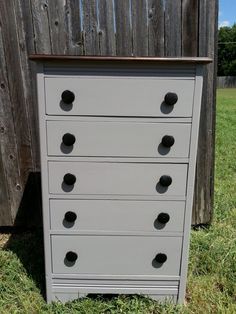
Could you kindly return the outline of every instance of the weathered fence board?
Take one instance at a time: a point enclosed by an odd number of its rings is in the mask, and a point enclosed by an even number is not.
[[[34,170],[33,163],[30,133],[29,128],[29,118],[25,96],[26,86],[23,81],[24,77],[24,71],[21,56],[22,46],[19,37],[18,31],[19,24],[16,29],[15,25],[18,20],[15,14],[14,1],[10,2],[1,2],[0,7],[1,14],[7,18],[1,20],[2,30],[2,36],[4,55],[6,66],[6,76],[8,83],[6,91],[9,102],[7,102],[3,108],[3,116],[5,123],[8,127],[4,135],[8,141],[8,142],[4,148],[8,153],[3,162],[8,183],[8,188],[11,205],[11,218],[16,216],[22,193],[27,180],[28,174],[31,169]]]
[[[35,71],[35,65],[28,60],[28,54],[41,53],[88,55],[153,56],[204,56],[215,57],[216,47],[217,13],[217,0],[114,0],[34,0],[0,1],[0,87],[0,129],[1,139],[0,174],[1,178],[0,197],[0,225],[11,225],[17,222],[19,214],[18,208],[23,208],[25,199],[31,199],[24,196],[22,202],[22,196],[26,182],[30,195],[34,195],[35,205],[39,202],[32,190],[32,186],[39,187],[38,180],[32,174],[39,170],[39,150],[37,125],[36,92],[34,77]],[[211,220],[212,214],[213,190],[214,132],[215,110],[215,83],[216,63],[206,67],[201,122],[193,220],[193,224],[207,223]]]
[[[215,124],[216,80],[216,68],[217,62],[216,58],[217,44],[217,31],[218,1],[199,0],[199,37],[198,52],[199,56],[204,56],[206,55],[214,59],[214,63],[208,65],[205,69],[201,114],[200,120],[199,137],[197,164],[197,174],[195,184],[195,192],[193,214],[193,222],[200,224],[206,222],[211,221],[213,212],[214,176],[214,154]]]
[[[119,1],[115,0],[115,5],[116,37],[116,54],[122,56],[129,56],[133,55],[132,46],[132,33],[130,17],[131,16],[130,7],[130,1]]]
[[[53,54],[68,54],[68,41],[68,25],[66,19],[66,7],[64,3],[66,1],[62,0],[49,0],[47,6],[48,6],[49,30],[50,28],[51,50]]]
[[[116,44],[115,37],[114,20],[114,16],[113,12],[114,8],[113,5],[113,1],[105,0],[98,0],[99,22],[99,50],[101,55],[112,55],[110,56],[116,55]]]
[[[181,9],[182,5],[181,4],[181,0],[164,0],[165,6],[165,56],[181,56],[182,40],[182,36],[181,27],[182,29]]]
[[[89,1],[82,1],[83,5],[83,22],[84,42],[84,50],[86,55],[99,55],[99,49],[98,28],[98,23],[97,14],[98,16],[97,9],[96,0],[91,0]]]
[[[182,3],[182,55],[185,56],[190,56],[197,55],[198,51],[198,1],[194,0],[183,0]]]
[[[160,57],[164,56],[164,1],[148,0],[148,55],[151,56],[160,56]]]
[[[32,12],[28,11],[28,17],[32,15],[33,27],[34,45],[35,43],[34,51],[36,51],[41,54],[48,54],[52,53],[51,46],[50,30],[49,25],[48,7],[47,0],[39,0],[35,1],[31,1],[31,11]]]
[[[145,0],[141,0],[137,1],[136,0],[132,0],[131,3],[131,15],[132,31],[133,37],[132,41],[133,45],[133,54],[136,55],[148,55],[148,33],[147,12],[147,3]]]
[[[68,0],[67,5],[67,13],[68,33],[68,53],[74,55],[82,55],[84,52],[83,34],[82,29],[81,11],[80,8],[80,1]]]

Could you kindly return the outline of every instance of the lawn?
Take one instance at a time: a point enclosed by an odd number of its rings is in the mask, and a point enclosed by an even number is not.
[[[86,298],[81,300],[70,302],[65,305],[58,303],[47,305],[42,296],[44,291],[43,256],[42,243],[42,235],[40,231],[33,233],[26,233],[18,235],[0,235],[0,293],[0,313],[16,313],[29,314],[40,313],[85,313],[89,314],[104,313],[128,313],[133,314],[150,313],[227,313],[232,314],[236,312],[236,180],[236,89],[218,90],[217,97],[216,155],[214,221],[209,228],[192,231],[187,293],[185,306],[177,306],[170,304],[160,304],[147,298],[137,296],[129,297],[124,296],[109,298],[98,297],[94,298]]]

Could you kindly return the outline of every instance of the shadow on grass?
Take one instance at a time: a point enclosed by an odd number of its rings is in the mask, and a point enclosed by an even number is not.
[[[43,237],[43,230],[38,228],[37,230],[26,232],[17,232],[12,234],[7,242],[4,247],[5,250],[9,250],[16,254],[25,269],[27,274],[34,282],[37,287],[40,291],[44,298],[46,294],[45,285],[45,277],[44,260]]]
[[[9,250],[16,254],[25,269],[27,274],[35,283],[35,284],[45,298],[45,281],[44,258],[43,236],[42,223],[42,212],[41,191],[40,172],[31,172],[28,176],[24,191],[14,223],[14,226],[6,227],[1,228],[0,232],[11,234],[10,238],[4,247],[5,250]]]

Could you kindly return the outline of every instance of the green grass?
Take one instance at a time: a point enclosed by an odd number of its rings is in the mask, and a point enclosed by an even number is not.
[[[47,305],[42,296],[44,292],[43,254],[42,247],[42,236],[40,232],[11,236],[6,244],[0,252],[0,313],[21,313],[25,314],[44,313],[85,313],[89,314],[104,313],[127,313],[133,314],[150,313],[196,313],[200,314],[213,313],[236,313],[236,216],[236,148],[235,144],[236,130],[236,89],[218,90],[217,97],[216,155],[214,220],[210,228],[192,231],[186,306],[177,306],[170,304],[159,304],[147,298],[137,296],[106,298],[101,297],[78,300],[65,304],[55,303]]]

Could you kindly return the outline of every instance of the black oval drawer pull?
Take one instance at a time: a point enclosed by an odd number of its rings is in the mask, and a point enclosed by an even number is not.
[[[165,224],[169,222],[170,218],[170,217],[168,213],[160,213],[157,218],[158,222],[162,223],[160,224]]]
[[[66,146],[71,146],[75,143],[76,139],[74,135],[69,133],[67,133],[63,135],[62,140],[63,144]]]
[[[172,182],[172,178],[168,175],[163,175],[161,176],[159,181],[162,186],[166,187],[170,186]]]
[[[166,105],[174,106],[173,105],[178,101],[178,97],[176,93],[170,92],[168,92],[165,96],[164,101]]]
[[[167,255],[163,253],[158,253],[155,258],[155,261],[158,263],[162,264],[166,262],[167,260]]]
[[[165,135],[164,137],[163,135],[162,142],[161,140],[162,145],[169,148],[174,145],[175,141],[174,137],[169,135]]]
[[[76,179],[75,175],[68,173],[64,175],[63,182],[68,185],[74,185],[75,181],[76,183]]]
[[[78,257],[77,253],[73,252],[74,251],[70,251],[66,253],[66,260],[70,262],[75,262],[76,261]]]
[[[64,217],[65,221],[69,222],[70,223],[74,222],[77,218],[77,216],[75,212],[69,211],[67,212],[66,212]]]
[[[75,97],[74,93],[68,90],[66,90],[62,92],[61,97],[62,101],[66,104],[70,104],[73,103],[74,99],[75,101]]]

